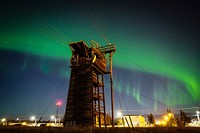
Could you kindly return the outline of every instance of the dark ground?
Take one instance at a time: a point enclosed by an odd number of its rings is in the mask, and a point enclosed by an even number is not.
[[[63,128],[45,127],[13,127],[10,126],[6,127],[0,127],[0,133],[200,133],[200,128],[194,127],[181,128],[171,127],[160,127],[142,128],[106,128],[108,129],[100,128]]]

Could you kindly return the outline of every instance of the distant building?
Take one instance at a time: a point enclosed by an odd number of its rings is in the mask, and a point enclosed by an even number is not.
[[[126,127],[131,126],[129,127],[135,126],[133,127],[137,126],[141,127],[146,125],[146,122],[144,117],[140,115],[124,115],[122,118],[125,128]]]

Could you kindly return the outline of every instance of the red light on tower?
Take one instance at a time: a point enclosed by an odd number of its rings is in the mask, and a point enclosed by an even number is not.
[[[58,108],[62,105],[62,101],[60,100],[59,99],[56,103],[57,108],[56,113],[55,123],[57,123],[58,115]],[[59,122],[60,124],[60,120],[59,118]]]
[[[62,102],[60,100],[56,102],[56,106],[60,107],[62,104]]]

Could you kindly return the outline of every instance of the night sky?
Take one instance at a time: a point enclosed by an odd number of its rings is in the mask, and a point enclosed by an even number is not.
[[[0,117],[20,118],[27,118],[32,115],[47,117],[56,113],[56,100],[62,100],[63,104],[59,109],[59,114],[64,114],[68,89],[70,73],[69,60],[71,56],[71,52],[68,43],[84,40],[89,45],[93,39],[102,46],[112,43],[116,44],[117,50],[113,56],[113,73],[115,96],[115,110],[124,110],[122,114],[143,114],[152,113],[156,114],[165,113],[168,107],[175,112],[179,109],[187,109],[186,112],[195,112],[196,108],[200,106],[200,70],[200,6],[197,1],[189,0],[184,2],[180,0],[161,0],[148,2],[141,0],[60,0],[54,2],[50,0],[33,1],[33,0],[20,1],[16,2],[9,0],[0,4],[0,109]],[[109,79],[106,82],[106,109],[108,113],[110,109],[110,98]]]

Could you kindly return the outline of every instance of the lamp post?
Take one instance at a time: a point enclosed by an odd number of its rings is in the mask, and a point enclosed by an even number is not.
[[[56,102],[56,108],[57,106],[56,114],[55,123],[57,123],[58,115],[58,110],[62,103],[60,100]],[[60,124],[60,121],[59,122]]]

